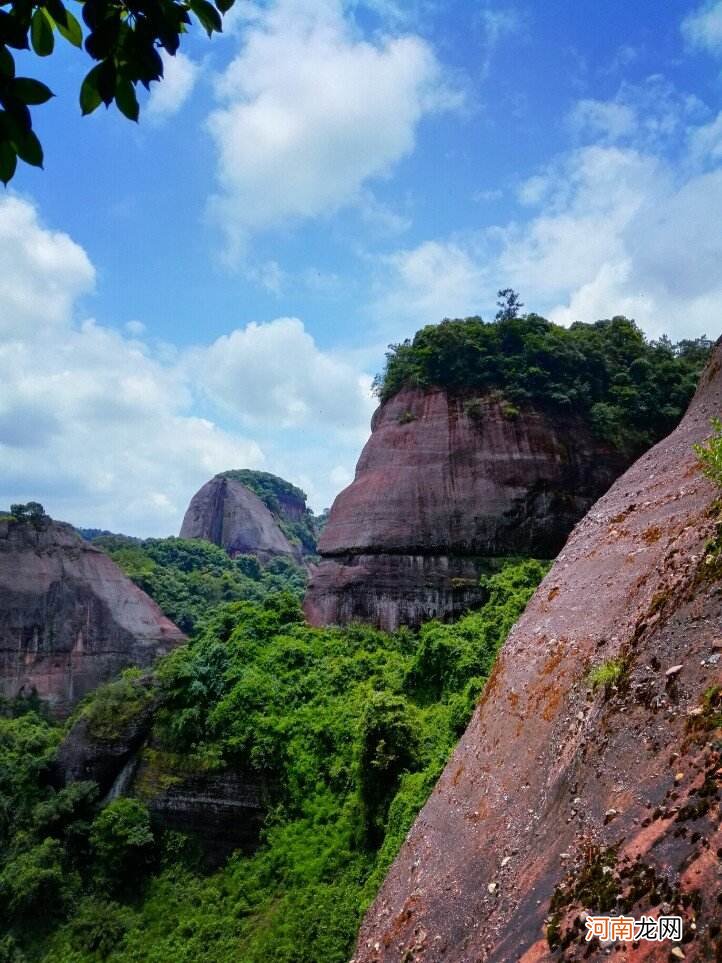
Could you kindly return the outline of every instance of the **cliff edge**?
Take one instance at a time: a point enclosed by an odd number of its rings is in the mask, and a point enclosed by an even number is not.
[[[709,419],[722,413],[722,342],[717,343],[690,408],[677,430],[639,459],[581,521],[505,644],[473,719],[409,834],[361,928],[354,963],[389,961],[522,961],[598,959],[623,946],[626,960],[721,960],[720,912],[722,667],[721,548],[717,489],[701,475],[692,446],[710,435]],[[635,916],[682,915],[683,945],[642,941],[608,947],[585,942],[584,914],[609,911]]]

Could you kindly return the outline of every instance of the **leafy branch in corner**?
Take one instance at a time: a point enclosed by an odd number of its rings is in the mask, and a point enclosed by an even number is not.
[[[123,115],[136,122],[140,111],[135,87],[140,83],[148,90],[152,81],[159,81],[164,75],[160,49],[175,56],[182,37],[195,18],[209,36],[222,30],[222,17],[233,5],[234,0],[123,0],[76,0],[84,26],[61,0],[0,0],[0,180],[7,184],[15,174],[18,159],[37,167],[43,166],[43,148],[33,128],[31,108],[44,104],[53,97],[52,91],[37,79],[17,76],[14,51],[30,50],[39,57],[48,57],[54,52],[56,35],[85,52],[95,63],[82,82],[79,98],[82,114],[91,114],[102,102],[107,108],[114,102]]]

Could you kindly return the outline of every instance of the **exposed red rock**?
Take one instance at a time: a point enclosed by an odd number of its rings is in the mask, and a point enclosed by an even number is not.
[[[218,475],[202,486],[192,499],[183,520],[180,537],[204,539],[222,547],[232,556],[248,553],[255,554],[263,563],[275,556],[287,556],[300,560],[300,550],[291,544],[272,514],[260,498],[240,482]],[[292,510],[294,506],[290,503],[287,509]]]
[[[305,611],[312,624],[345,623],[356,617],[392,630],[402,623],[416,624],[426,618],[460,613],[480,598],[478,557],[520,554],[551,558],[559,552],[573,525],[629,464],[627,457],[594,437],[581,417],[551,417],[533,408],[518,412],[496,398],[452,397],[440,390],[404,389],[378,409],[372,421],[372,434],[359,459],[353,483],[337,496],[318,545],[323,561],[313,571]]]
[[[707,544],[718,532],[718,491],[700,472],[691,446],[708,436],[710,417],[722,414],[722,342],[718,342],[690,409],[677,430],[635,463],[582,520],[507,640],[474,717],[410,833],[360,931],[355,963],[387,961],[520,961],[601,959],[617,948],[626,959],[669,961],[671,942],[614,945],[609,951],[585,941],[580,914],[594,909],[604,885],[615,909],[633,916],[678,913],[684,917],[685,937],[682,952],[687,960],[722,960],[722,899],[720,805],[722,774],[719,687],[722,683],[722,609],[719,562],[710,565]],[[624,668],[617,687],[592,691],[588,671],[615,658]],[[564,948],[552,953],[547,937]]]
[[[7,698],[34,691],[62,715],[78,699],[128,666],[146,666],[186,638],[181,631],[165,616],[154,602],[128,578],[106,554],[83,540],[71,526],[48,520],[38,527],[29,522],[0,520],[0,693]]]

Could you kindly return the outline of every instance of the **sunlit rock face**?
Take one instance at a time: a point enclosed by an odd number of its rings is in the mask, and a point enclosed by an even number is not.
[[[84,541],[71,526],[46,519],[38,526],[5,518],[0,521],[0,693],[7,698],[36,693],[59,714],[67,712],[78,699],[128,666],[146,666],[186,638],[143,591],[133,584],[106,554]]]
[[[448,963],[604,959],[610,950],[585,940],[584,915],[606,910],[631,916],[681,915],[685,942],[673,954],[671,941],[622,943],[624,959],[652,961],[721,959],[720,884],[722,765],[722,607],[720,600],[719,490],[701,474],[692,446],[710,435],[710,418],[722,415],[722,341],[718,343],[689,410],[677,430],[639,459],[580,521],[505,644],[478,708],[431,796],[413,826],[360,930],[354,963],[394,963],[406,959],[424,963]]]
[[[404,389],[376,410],[372,424],[372,434],[358,462],[354,481],[336,498],[318,546],[323,561],[314,569],[305,605],[308,618],[314,624],[343,624],[357,618],[388,629],[434,617],[450,617],[483,599],[477,580],[486,558],[519,554],[552,558],[559,552],[574,524],[629,464],[626,456],[593,436],[585,422],[573,415],[553,417],[533,408],[519,411],[492,397],[452,396],[441,390]]]
[[[286,556],[300,561],[300,547],[291,544],[271,512],[257,495],[239,482],[219,475],[207,482],[193,497],[186,512],[179,537],[205,539],[223,548],[232,556],[243,554],[255,554],[263,564],[275,556]],[[301,516],[304,510],[290,500],[284,507],[292,518],[294,512]]]

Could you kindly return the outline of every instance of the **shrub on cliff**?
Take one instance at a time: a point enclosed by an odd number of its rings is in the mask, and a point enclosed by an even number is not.
[[[583,414],[597,435],[632,452],[644,449],[669,433],[676,425],[691,398],[711,344],[704,338],[672,344],[667,338],[649,342],[634,322],[621,316],[591,324],[575,323],[566,329],[532,313],[521,316],[500,313],[496,322],[485,322],[479,317],[451,320],[422,328],[411,340],[389,346],[384,373],[376,378],[376,390],[383,402],[406,386],[425,388],[435,386],[459,393],[500,391],[514,405],[530,404],[554,411]]]
[[[722,488],[722,419],[716,417],[711,420],[712,433],[707,441],[694,447],[703,474]]]

